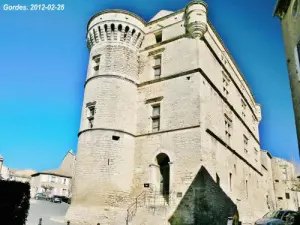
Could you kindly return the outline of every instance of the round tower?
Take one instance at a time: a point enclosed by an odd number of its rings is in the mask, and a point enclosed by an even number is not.
[[[138,70],[139,65],[138,58],[138,51],[143,41],[145,22],[137,16],[129,12],[121,10],[108,10],[99,13],[92,17],[88,23],[87,32],[87,44],[90,51],[89,65],[87,74],[81,120],[80,131],[78,137],[78,147],[76,169],[72,197],[72,202],[66,218],[71,220],[71,224],[95,224],[100,223],[114,225],[125,224],[126,210],[130,203],[129,199],[134,171],[134,149],[135,141],[134,136],[136,128],[137,96]]]
[[[188,33],[194,38],[202,38],[206,32],[207,30],[207,5],[204,1],[200,0],[195,0],[193,1],[192,1],[186,6],[185,11],[185,25]]]

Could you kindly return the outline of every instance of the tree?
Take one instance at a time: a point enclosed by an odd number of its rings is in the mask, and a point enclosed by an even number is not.
[[[50,194],[54,187],[53,187],[50,185],[43,185],[41,186],[43,189],[43,193]]]

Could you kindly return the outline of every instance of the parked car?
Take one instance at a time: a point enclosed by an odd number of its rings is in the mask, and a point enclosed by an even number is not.
[[[279,210],[275,211],[272,211],[266,214],[260,219],[255,222],[255,225],[271,225],[269,224],[276,225],[285,225],[285,223],[289,217],[291,215],[296,213],[295,211],[289,210]]]
[[[70,204],[71,202],[71,198],[65,197],[66,196],[61,196],[62,200],[62,202],[64,202]]]
[[[62,202],[62,198],[59,196],[55,195],[50,198],[50,202],[57,203],[61,203]]]
[[[37,193],[34,198],[37,200],[48,200],[48,196],[46,194],[42,193]]]

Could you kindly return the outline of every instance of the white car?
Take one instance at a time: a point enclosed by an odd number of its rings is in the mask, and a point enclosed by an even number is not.
[[[288,216],[297,212],[289,210],[279,210],[277,211],[272,211],[263,216],[264,217],[260,219],[255,222],[255,225],[284,225],[287,220]]]

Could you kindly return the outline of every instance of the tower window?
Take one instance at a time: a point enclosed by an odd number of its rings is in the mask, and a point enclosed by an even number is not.
[[[87,103],[87,118],[89,122],[89,127],[90,129],[93,128],[94,119],[95,111],[96,113],[95,104],[97,102],[93,102],[91,103]]]
[[[153,106],[152,113],[152,131],[154,132],[158,132],[160,128],[160,105],[153,105],[152,108]]]
[[[94,56],[93,55],[93,60],[94,64],[93,69],[94,67],[94,71],[98,71],[100,66],[100,59],[101,55],[99,54]]]
[[[162,32],[159,32],[155,34],[156,43],[158,43],[162,42]]]
[[[154,68],[154,74],[155,78],[160,78],[161,74],[161,55],[158,55],[154,57],[154,65],[153,70]]]

